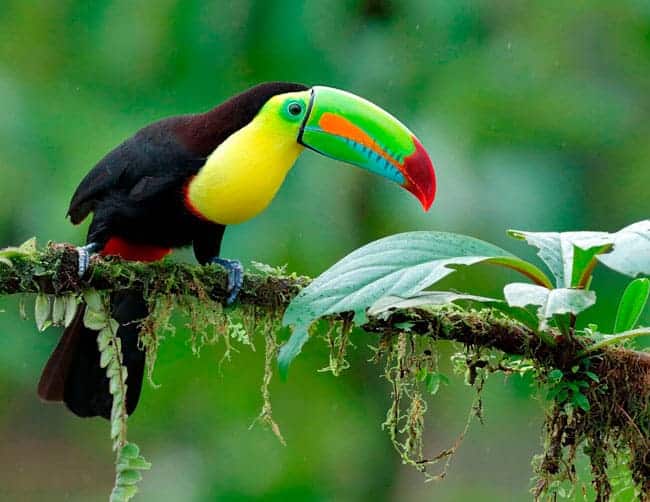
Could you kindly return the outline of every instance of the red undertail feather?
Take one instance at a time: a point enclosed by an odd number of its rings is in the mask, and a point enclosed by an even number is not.
[[[100,254],[104,256],[110,255],[114,256],[118,256],[126,260],[147,262],[158,261],[171,252],[171,249],[157,246],[141,244],[133,244],[119,237],[111,237],[103,249]]]

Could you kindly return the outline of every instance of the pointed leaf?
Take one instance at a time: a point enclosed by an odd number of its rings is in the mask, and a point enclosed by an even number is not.
[[[122,424],[119,418],[119,417],[116,419],[111,421],[111,432],[110,437],[114,439],[120,436],[122,431]],[[112,416],[115,413],[111,413]]]
[[[537,307],[540,318],[549,319],[556,315],[570,313],[576,315],[593,305],[596,300],[595,292],[576,289],[563,288],[551,290],[535,285],[523,283],[513,283],[505,286],[504,293],[506,300],[510,306],[523,308],[527,306],[532,306]]]
[[[111,378],[109,381],[109,392],[111,395],[115,395],[116,393],[120,391],[120,383],[119,379],[115,378]],[[101,367],[101,362],[100,365]]]
[[[114,488],[110,497],[109,502],[127,502],[134,497],[137,493],[137,486],[131,485],[120,485],[115,487]]]
[[[140,451],[138,445],[134,443],[129,442],[123,446],[120,453],[120,457],[126,459],[134,459],[139,457]]]
[[[611,248],[612,238],[610,234],[603,232],[530,232],[510,230],[509,235],[524,240],[530,245],[538,248],[538,255],[547,266],[555,278],[557,287],[568,287],[577,286],[586,272],[593,268],[592,260],[597,254],[606,252]],[[576,253],[575,248],[581,250]]]
[[[623,294],[620,301],[615,322],[614,333],[621,333],[633,329],[638,321],[646,306],[650,293],[650,280],[646,278],[639,278],[630,282]]]
[[[627,226],[613,235],[613,240],[614,248],[610,253],[599,256],[599,260],[608,267],[618,272],[632,277],[641,276],[650,276],[650,219]]]
[[[20,245],[18,249],[21,252],[25,254],[32,254],[36,252],[37,250],[37,242],[36,237],[32,237]]]
[[[34,237],[21,244],[19,247],[9,247],[0,249],[0,261],[11,266],[12,266],[11,258],[19,258],[29,256],[36,252],[36,238]]]
[[[62,325],[64,320],[65,314],[66,300],[64,296],[55,296],[53,300],[52,313],[52,323],[57,326]]]
[[[84,314],[83,322],[85,327],[89,329],[98,331],[104,329],[107,325],[107,319],[105,314],[103,311],[99,311],[87,308]]]
[[[449,385],[449,381],[448,377],[442,373],[436,372],[427,373],[425,377],[425,383],[426,387],[430,394],[435,395],[438,391],[441,384]]]
[[[297,324],[290,338],[280,349],[278,356],[279,375],[284,380],[287,378],[288,368],[293,359],[300,353],[302,348],[309,338],[308,324]]]
[[[587,412],[591,411],[590,410],[590,404],[588,399],[585,395],[580,392],[576,392],[572,397],[572,403],[576,405],[584,411]]]
[[[79,304],[78,298],[73,294],[66,295],[65,305],[64,326],[66,327],[70,326],[76,315]]]
[[[102,352],[101,353],[100,357],[100,361],[99,363],[101,368],[106,368],[111,361],[113,357],[113,350],[112,348],[108,348]],[[115,379],[111,379],[111,381],[113,380]]]
[[[390,236],[368,244],[348,255],[317,278],[294,299],[286,310],[283,321],[283,325],[293,325],[297,330],[280,352],[280,363],[283,373],[289,363],[300,351],[308,336],[307,329],[312,321],[322,316],[349,311],[354,312],[358,325],[363,323],[366,309],[381,297],[392,295],[407,297],[415,294],[454,272],[456,268],[484,262],[529,271],[536,268],[494,245],[466,236],[441,232],[413,232]]]
[[[133,459],[127,459],[127,464],[128,468],[142,470],[149,470],[152,464],[146,460],[141,455],[137,458]]]
[[[35,320],[37,328],[41,332],[51,325],[51,307],[50,296],[41,293],[36,296],[35,303]]]
[[[650,336],[650,328],[638,328],[631,330],[625,331],[621,333],[609,335],[598,333],[600,339],[587,348],[580,352],[578,356],[582,357],[586,354],[600,350],[605,347],[619,343],[627,340]]]
[[[457,293],[445,291],[425,291],[408,298],[396,296],[387,296],[379,299],[367,310],[367,316],[377,317],[391,310],[421,307],[429,305],[443,305],[452,303],[458,301],[472,301],[480,303],[500,303],[502,300],[474,295]]]
[[[87,305],[87,310],[91,310],[101,312],[103,312],[104,308],[103,302],[100,294],[96,290],[92,289],[89,289],[83,292],[83,296],[84,300]]]
[[[583,288],[587,287],[594,269],[598,262],[597,257],[602,254],[610,252],[614,245],[610,242],[604,243],[603,242],[591,244],[582,242],[575,242],[573,252],[573,259],[571,287]]]
[[[126,486],[135,485],[142,480],[142,475],[138,470],[130,469],[121,471],[118,475],[117,480],[117,484],[121,486]]]

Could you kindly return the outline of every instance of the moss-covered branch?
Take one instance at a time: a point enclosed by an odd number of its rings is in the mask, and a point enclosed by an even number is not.
[[[68,292],[80,292],[89,288],[112,291],[124,289],[141,290],[157,289],[171,295],[197,295],[198,287],[209,292],[212,299],[221,301],[225,298],[227,277],[223,269],[216,265],[203,267],[166,260],[150,264],[121,261],[117,259],[105,259],[93,255],[90,268],[84,280],[79,278],[77,272],[78,255],[75,247],[65,244],[52,244],[44,250],[25,254],[18,253],[11,260],[12,266],[0,264],[0,295],[31,293],[61,294]],[[283,277],[271,275],[245,274],[243,289],[238,298],[240,303],[272,308],[284,308],[301,288],[310,282],[308,278],[292,276]]]
[[[201,296],[206,291],[215,301],[222,301],[226,294],[227,277],[223,269],[215,265],[205,267],[168,260],[149,264],[93,257],[89,273],[81,280],[77,274],[77,253],[75,247],[65,244],[51,244],[45,249],[13,258],[11,266],[0,264],[0,295],[31,293],[59,294],[72,292],[79,293],[89,288],[108,291],[125,289],[156,290],[171,295]],[[535,332],[521,323],[494,315],[490,309],[477,312],[443,309],[413,309],[396,312],[386,319],[372,319],[364,328],[368,331],[386,334],[398,333],[403,322],[411,323],[410,332],[442,339],[454,340],[469,346],[499,349],[507,354],[527,356],[553,367],[561,367],[574,362],[580,348],[575,342],[558,338],[560,342],[556,348],[541,343]],[[242,289],[238,299],[239,304],[283,310],[297,293],[310,282],[310,278],[291,275],[274,275],[246,272]],[[608,347],[600,356],[636,366],[647,367],[650,385],[650,353]]]
[[[508,356],[520,356],[528,362],[540,384],[547,384],[556,397],[549,397],[552,404],[546,422],[545,449],[538,462],[536,496],[555,493],[558,483],[575,481],[574,461],[578,445],[583,445],[590,460],[597,500],[606,500],[612,490],[607,471],[609,461],[621,462],[622,456],[627,455],[632,479],[640,494],[650,495],[650,382],[650,354],[612,346],[593,351],[585,350],[593,343],[584,337],[564,336],[552,331],[553,344],[544,343],[536,331],[493,309],[464,310],[454,305],[396,310],[381,317],[371,317],[364,330],[378,335],[377,360],[385,360],[387,380],[392,384],[393,406],[384,425],[404,460],[421,470],[443,458],[450,458],[455,446],[430,459],[423,458],[421,433],[425,405],[417,383],[430,378],[433,388],[438,377],[434,342],[443,339],[463,343],[469,382],[481,389],[484,376],[491,371],[513,371],[512,360],[491,357],[494,349]],[[42,293],[59,296],[65,293],[79,293],[89,290],[109,291],[140,289],[150,300],[153,312],[143,324],[143,341],[150,365],[155,359],[159,328],[164,328],[173,305],[204,305],[225,299],[227,279],[224,270],[214,265],[205,267],[168,261],[146,264],[94,257],[87,277],[80,279],[77,274],[77,252],[73,246],[55,243],[39,252],[31,242],[28,248],[0,252],[0,295]],[[247,273],[238,301],[243,310],[252,313],[252,326],[260,308],[277,321],[291,300],[311,281],[307,278],[275,273]],[[330,369],[335,374],[346,365],[345,350],[351,325],[349,315],[332,320],[328,338],[333,352]],[[271,416],[267,390],[276,347],[274,337],[267,349],[263,419],[277,429]],[[200,331],[202,325],[225,323],[208,308],[192,325]],[[194,318],[198,309],[191,307],[188,314]],[[481,414],[478,402],[471,413]],[[407,436],[403,443],[396,439],[401,433]],[[568,405],[570,395],[580,396]],[[404,402],[410,402],[407,411],[401,408]]]

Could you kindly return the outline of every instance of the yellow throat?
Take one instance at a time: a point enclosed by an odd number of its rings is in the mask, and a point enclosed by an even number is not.
[[[250,123],[227,138],[208,158],[205,164],[189,184],[187,195],[190,203],[202,216],[213,222],[221,224],[235,224],[248,220],[263,211],[273,199],[289,171],[302,151],[304,147],[297,142],[298,126],[286,122],[274,111],[279,102],[277,95],[269,101],[260,112]]]

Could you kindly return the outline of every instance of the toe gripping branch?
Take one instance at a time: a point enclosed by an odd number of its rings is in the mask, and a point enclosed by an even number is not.
[[[233,260],[216,257],[211,260],[211,263],[217,264],[221,266],[226,270],[228,277],[228,282],[227,291],[228,295],[226,301],[226,305],[231,305],[237,297],[243,285],[243,266],[239,260]]]
[[[78,255],[78,274],[81,279],[84,276],[88,268],[90,260],[90,256],[100,250],[100,245],[94,242],[80,247],[76,248]]]
[[[226,305],[231,305],[237,297],[243,285],[243,266],[239,260],[233,260],[216,257],[209,261],[221,266],[226,270],[228,278]],[[87,273],[91,255],[100,250],[100,245],[95,242],[76,248],[78,255],[78,274],[81,279]]]

